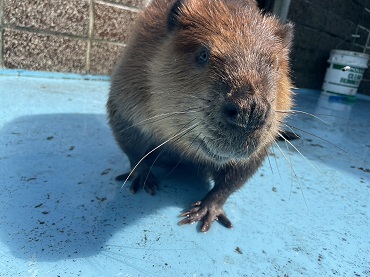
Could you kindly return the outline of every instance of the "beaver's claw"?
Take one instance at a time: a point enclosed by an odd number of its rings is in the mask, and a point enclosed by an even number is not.
[[[191,224],[200,221],[204,222],[200,231],[205,232],[209,230],[212,224],[215,220],[219,221],[222,225],[228,228],[233,228],[233,226],[229,219],[226,216],[224,212],[220,206],[216,204],[212,203],[205,204],[203,201],[198,201],[192,204],[193,208],[181,214],[180,217],[186,217],[178,223],[180,225],[187,224]]]

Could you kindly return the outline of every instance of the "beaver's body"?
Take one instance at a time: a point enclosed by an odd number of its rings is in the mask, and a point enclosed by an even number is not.
[[[183,214],[182,224],[203,220],[202,231],[207,231],[216,218],[227,227],[233,227],[221,208],[228,197],[251,177],[260,166],[268,153],[268,149],[278,135],[285,113],[278,111],[288,111],[292,104],[291,84],[289,79],[288,56],[291,37],[291,26],[282,24],[272,17],[262,16],[254,1],[220,0],[154,0],[150,6],[140,15],[130,40],[113,74],[110,95],[107,104],[111,127],[120,146],[129,158],[133,170],[131,191],[135,192],[142,186],[150,193],[154,193],[158,182],[150,170],[154,160],[156,165],[167,162],[175,164],[181,161],[203,169],[205,175],[214,180],[215,186],[202,200],[194,204],[194,208]],[[146,156],[152,150],[160,147]]]

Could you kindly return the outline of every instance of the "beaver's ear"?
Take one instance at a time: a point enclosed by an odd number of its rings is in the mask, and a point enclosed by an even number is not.
[[[279,27],[281,28],[278,28],[275,34],[280,38],[285,46],[288,47],[291,45],[293,38],[293,33],[294,25],[290,22],[289,22]]]
[[[171,8],[167,18],[167,27],[169,31],[173,31],[178,25],[179,17],[181,8],[183,7],[186,0],[178,0],[173,4],[172,8]]]

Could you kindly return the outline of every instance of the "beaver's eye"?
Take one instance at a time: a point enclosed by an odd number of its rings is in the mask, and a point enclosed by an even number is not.
[[[209,59],[209,52],[208,48],[204,47],[202,47],[198,53],[196,59],[196,60],[199,65],[206,65],[208,63]]]

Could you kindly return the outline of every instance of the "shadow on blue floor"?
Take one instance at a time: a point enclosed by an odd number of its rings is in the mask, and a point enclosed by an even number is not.
[[[166,178],[177,178],[176,187],[172,188],[165,187],[154,197],[142,192],[132,196],[127,187],[121,188],[121,183],[114,181],[115,175],[128,170],[128,166],[124,168],[107,168],[107,164],[96,162],[103,158],[111,148],[112,141],[111,137],[97,136],[103,128],[106,135],[110,135],[105,119],[105,115],[71,114],[51,114],[21,117],[7,124],[0,132],[0,136],[10,138],[7,152],[20,154],[16,162],[5,157],[1,157],[5,162],[10,178],[7,185],[9,189],[0,193],[0,203],[13,202],[2,217],[1,240],[7,243],[14,256],[27,260],[32,253],[38,253],[38,261],[54,261],[93,256],[101,251],[109,238],[117,231],[124,231],[125,226],[133,224],[143,216],[148,216],[156,210],[169,206],[176,206],[180,202],[185,204],[184,208],[192,202],[200,199],[209,189],[206,184],[200,185],[200,180],[179,169]],[[161,191],[166,190],[165,196]]]

